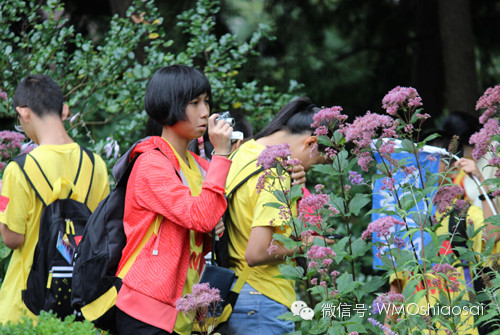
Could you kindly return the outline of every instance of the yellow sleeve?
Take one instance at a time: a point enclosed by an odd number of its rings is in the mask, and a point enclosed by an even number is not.
[[[270,178],[266,180],[266,189],[257,194],[257,199],[253,214],[252,227],[263,226],[272,227],[281,227],[284,221],[280,217],[280,209],[268,206],[265,204],[272,203],[280,203],[280,202],[275,195],[267,190],[267,184],[273,181]],[[283,184],[286,189],[290,189],[291,180],[289,176],[285,174],[285,179],[283,182]],[[292,213],[295,214],[295,213],[294,206],[292,206]],[[257,181],[257,176],[253,178]]]
[[[18,164],[14,162],[12,162],[7,165],[3,178],[3,186],[1,194],[2,206],[0,206],[0,222],[5,224],[10,230],[16,233],[26,235],[26,225],[29,221],[29,210],[36,196],[29,184]]]

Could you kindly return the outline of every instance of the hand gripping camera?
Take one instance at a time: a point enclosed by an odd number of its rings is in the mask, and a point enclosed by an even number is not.
[[[226,111],[221,114],[220,115],[216,120],[217,121],[221,120],[227,123],[231,126],[234,127],[235,123],[235,119],[230,116],[230,111]],[[238,140],[243,140],[244,136],[242,132],[238,131],[233,131],[231,135],[231,142],[235,142]]]

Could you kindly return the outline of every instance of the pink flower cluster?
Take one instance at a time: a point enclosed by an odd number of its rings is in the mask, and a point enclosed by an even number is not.
[[[202,283],[198,284],[194,284],[192,288],[192,293],[187,295],[183,298],[179,298],[176,302],[176,309],[184,313],[197,312],[208,309],[208,307],[221,301],[220,293],[219,289],[215,288],[211,288],[208,283]]]
[[[333,263],[334,258],[336,257],[336,253],[330,248],[317,245],[312,245],[307,253],[307,258],[309,261],[308,268],[310,269],[317,270],[323,277],[328,275],[328,270],[329,266]]]
[[[489,146],[489,142],[492,136],[495,135],[500,134],[500,129],[499,124],[497,119],[492,118],[487,120],[483,127],[480,131],[474,134],[470,138],[469,143],[473,145],[474,147],[472,154],[473,158],[477,160],[482,157],[487,153]]]
[[[7,95],[1,88],[0,91],[0,100],[4,100],[6,101],[8,100]]]
[[[24,141],[26,137],[22,134],[18,132],[5,130],[0,132],[0,159],[10,159],[13,155],[14,152],[20,150]]]
[[[287,162],[291,154],[290,147],[290,143],[282,143],[284,144],[270,145],[266,145],[266,148],[262,151],[257,160],[257,164],[262,166],[265,169],[269,169],[277,166],[278,162],[279,163]]]
[[[18,132],[5,130],[6,131],[0,131],[0,175],[5,170],[7,162],[12,158],[20,154],[27,153],[34,149],[36,145],[28,143],[22,143],[26,138],[24,135]]]
[[[373,159],[370,154],[371,153],[363,150],[370,148],[373,139],[377,137],[377,130],[382,130],[381,137],[397,138],[396,130],[397,124],[390,116],[373,113],[369,111],[364,116],[356,118],[352,124],[346,124],[343,128],[339,130],[345,137],[346,141],[352,142],[356,145],[355,152],[358,156],[358,164],[364,171],[368,171],[368,165]],[[389,152],[392,150],[384,145],[385,146],[380,149]],[[394,144],[387,140],[388,146],[392,146]]]
[[[387,216],[378,219],[370,223],[367,228],[362,234],[362,239],[366,240],[371,238],[372,234],[375,233],[379,238],[381,237],[388,238],[390,235],[392,230],[395,225],[405,226],[406,224],[405,222],[398,220],[391,216]]]
[[[495,115],[496,111],[500,108],[500,85],[494,86],[496,87],[488,88],[483,95],[479,99],[476,104],[476,110],[482,109],[486,109],[482,116],[479,118],[480,124],[484,124]]]
[[[372,308],[372,314],[380,314],[384,311],[387,311],[390,306],[398,306],[404,303],[405,299],[404,295],[394,292],[390,291],[380,295],[373,301]]]
[[[291,152],[290,151],[290,144],[286,143],[281,144],[273,145],[267,145],[265,149],[262,151],[257,160],[257,165],[261,165],[266,171],[262,174],[261,174],[258,180],[256,188],[258,193],[265,189],[266,183],[267,178],[272,175],[271,169],[277,167],[279,163],[284,169],[297,165],[301,164],[300,160],[296,159],[290,159]],[[280,175],[282,176],[278,176],[279,180],[284,180],[284,176]]]
[[[341,114],[342,108],[339,106],[332,106],[334,107],[321,109],[320,111],[313,116],[313,122],[310,127],[316,128],[314,133],[316,136],[327,135],[328,133],[328,128],[332,129],[338,124],[343,124],[348,117],[345,115]]]
[[[455,185],[451,185],[447,186],[443,186],[439,188],[434,197],[433,202],[436,206],[437,210],[441,213],[445,213],[449,209],[452,207],[453,203],[457,197],[461,197],[464,193],[463,189],[459,186]]]
[[[414,109],[422,106],[422,100],[417,91],[417,90],[411,87],[405,87],[397,86],[386,94],[382,101],[382,106],[386,111],[389,115],[396,116],[398,109],[405,109],[414,110]]]
[[[316,225],[319,229],[323,221],[321,211],[326,207],[331,211],[330,216],[334,214],[339,214],[338,210],[329,204],[330,198],[327,194],[310,194],[305,196],[300,200],[299,205],[299,215],[298,217],[301,221],[310,225]]]

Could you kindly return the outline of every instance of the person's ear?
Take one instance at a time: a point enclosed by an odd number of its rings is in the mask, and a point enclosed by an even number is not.
[[[63,104],[62,112],[61,117],[62,121],[63,121],[68,117],[70,112],[69,110],[69,106],[67,104]]]
[[[244,141],[240,139],[238,140],[234,143],[233,142],[232,149],[233,151],[239,148],[243,142]]]
[[[313,145],[317,143],[318,139],[316,136],[310,136],[306,138],[305,143],[304,141],[305,148],[309,148],[309,149],[313,147]]]
[[[23,120],[23,122],[27,122],[30,118],[30,109],[27,107],[22,107],[18,106],[15,108],[19,115]]]

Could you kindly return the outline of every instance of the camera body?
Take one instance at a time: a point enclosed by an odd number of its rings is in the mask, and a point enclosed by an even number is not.
[[[234,127],[235,123],[235,122],[234,118],[232,118],[229,111],[225,111],[216,118],[216,121],[223,121],[227,123],[232,127]],[[238,131],[233,131],[231,135],[231,141],[234,142],[238,140],[243,140],[244,137],[242,132]]]

